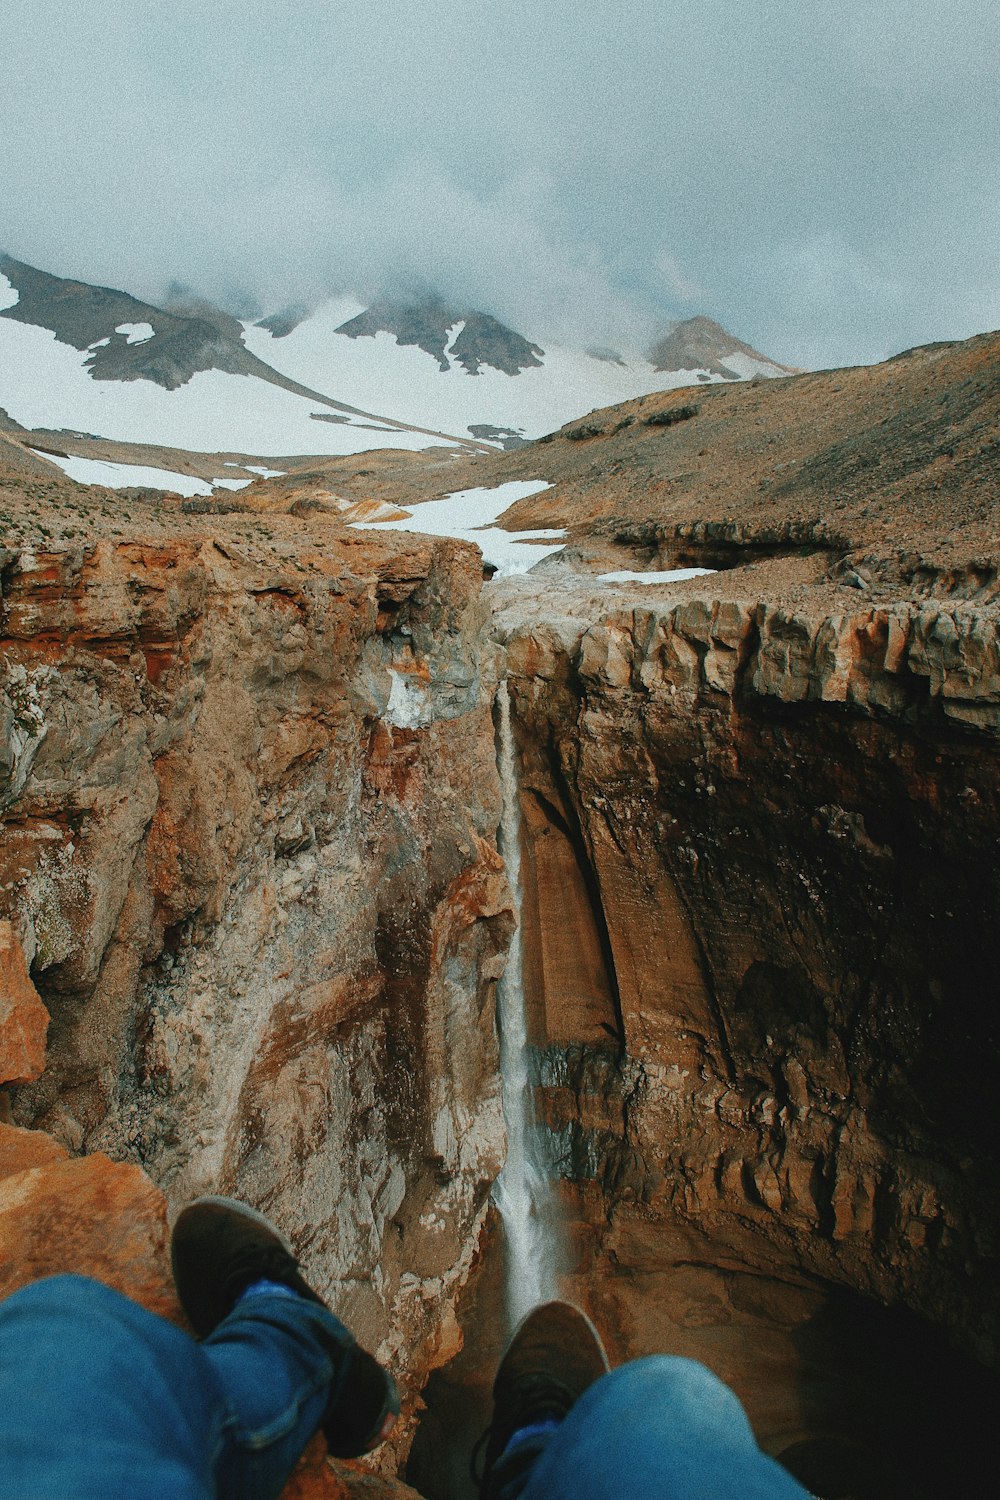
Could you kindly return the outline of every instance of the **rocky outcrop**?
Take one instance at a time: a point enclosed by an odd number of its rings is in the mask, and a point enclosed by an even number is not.
[[[648,356],[655,369],[663,371],[684,370],[703,370],[727,379],[735,379],[746,372],[746,361],[751,361],[754,371],[771,376],[793,373],[790,367],[777,364],[748,345],[736,339],[717,323],[704,316],[697,316],[672,326],[649,350]],[[728,363],[736,356],[736,370]]]
[[[816,1269],[893,1300],[902,1296],[958,1327],[986,1355],[996,1355],[994,1314],[987,1285],[967,1283],[965,1260],[976,1234],[985,1232],[975,1176],[988,1165],[981,1092],[993,1062],[987,929],[996,881],[989,852],[998,812],[993,766],[1000,721],[1000,644],[995,613],[911,606],[831,617],[770,606],[696,600],[679,606],[613,612],[567,639],[548,627],[515,629],[506,645],[525,754],[529,830],[539,827],[576,867],[577,906],[604,958],[588,987],[579,960],[568,955],[585,1008],[600,998],[604,1027],[628,1059],[630,1189],[646,1200],[665,1196],[696,1219],[728,1203],[746,1222],[800,1227]],[[569,1040],[565,974],[541,944],[542,989],[558,996],[548,1043]],[[576,1039],[593,1037],[593,1018],[586,1010]],[[559,945],[563,922],[544,941]],[[575,882],[557,882],[561,900]]]
[[[415,346],[434,356],[442,373],[461,364],[468,375],[478,375],[482,367],[491,367],[514,377],[524,369],[541,366],[543,350],[486,313],[474,311],[460,311],[445,305],[438,297],[431,297],[413,305],[382,299],[338,328],[337,333],[351,338],[374,337],[381,331],[392,335],[400,346]]]
[[[491,723],[492,659],[479,648],[481,566],[473,550],[448,541],[337,541],[283,550],[249,527],[237,533],[8,552],[3,565],[3,902],[52,1017],[47,1071],[13,1096],[12,1124],[44,1128],[72,1153],[103,1151],[127,1168],[92,1155],[43,1167],[85,1197],[94,1172],[146,1169],[172,1206],[202,1189],[232,1192],[264,1207],[289,1231],[314,1282],[415,1391],[431,1365],[455,1352],[451,1300],[467,1269],[503,1145],[491,1000],[512,925],[509,894],[494,840],[499,808]]]

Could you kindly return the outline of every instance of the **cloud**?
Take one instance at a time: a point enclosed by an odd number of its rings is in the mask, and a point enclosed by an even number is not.
[[[670,296],[680,304],[689,305],[698,302],[706,296],[705,289],[685,273],[674,255],[662,247],[655,255],[654,264]]]
[[[28,8],[0,0],[6,95],[0,245],[47,269],[120,285],[154,298],[176,278],[211,296],[273,307],[343,289],[361,294],[425,286],[492,311],[541,341],[559,335],[619,346],[645,344],[670,318],[704,310],[776,357],[796,364],[862,361],[929,338],[960,337],[1000,322],[995,133],[1000,22],[994,8],[971,1],[770,0],[756,7],[725,0],[706,8],[676,1],[549,0],[540,8],[522,0],[300,1],[294,8],[273,0],[148,0],[34,1]]]

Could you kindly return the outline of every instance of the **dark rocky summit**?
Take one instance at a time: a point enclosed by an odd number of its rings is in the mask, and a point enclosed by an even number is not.
[[[463,312],[447,306],[439,298],[429,298],[423,302],[412,304],[387,300],[376,302],[363,313],[344,324],[336,331],[352,338],[373,336],[379,332],[391,333],[399,344],[419,347],[436,358],[442,373],[450,369],[453,363],[461,365],[471,375],[478,374],[482,367],[489,366],[510,375],[517,375],[522,369],[540,366],[544,351],[488,314],[473,311]],[[465,324],[452,344],[451,332],[458,323]]]
[[[780,374],[791,373],[788,367],[782,366],[727,332],[722,326],[705,316],[696,316],[675,325],[650,348],[648,356],[655,369],[664,371],[701,370],[730,379],[739,378],[739,372],[726,363],[728,357],[739,354],[758,362],[769,373]]]
[[[218,369],[234,373],[251,373],[252,357],[242,344],[240,324],[219,313],[209,319],[202,314],[172,313],[138,300],[121,291],[56,277],[0,254],[0,269],[19,293],[19,301],[0,316],[50,329],[59,340],[81,350],[93,350],[86,364],[96,380],[149,380],[171,391],[184,384],[198,371]],[[115,331],[121,325],[144,325],[152,327],[153,337],[129,344],[127,335]]]

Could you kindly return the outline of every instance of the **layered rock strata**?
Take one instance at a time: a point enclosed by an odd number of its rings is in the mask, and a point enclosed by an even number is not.
[[[997,610],[913,602],[834,613],[740,598],[733,590],[659,603],[623,601],[592,616],[519,585],[499,609],[524,777],[527,969],[532,973],[537,1066],[576,1225],[580,1296],[589,1300],[621,1356],[668,1348],[700,1355],[738,1386],[769,1446],[781,1452],[828,1428],[865,1427],[844,1387],[879,1379],[921,1341],[908,1324],[897,1351],[862,1374],[856,1351],[882,1338],[884,1306],[905,1307],[925,1319],[925,1349],[939,1349],[931,1324],[987,1365],[997,1363],[996,1125],[990,1100],[998,1059],[992,934],[999,894],[994,850],[1000,816],[995,767],[1000,719],[1000,650]]]

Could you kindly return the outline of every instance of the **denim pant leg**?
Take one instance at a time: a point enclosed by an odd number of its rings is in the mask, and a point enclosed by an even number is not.
[[[31,1284],[0,1304],[0,1500],[236,1500],[275,1500],[292,1465],[322,1417],[329,1391],[333,1349],[349,1336],[333,1316],[313,1303],[263,1295],[233,1312],[204,1345],[104,1285],[79,1276],[60,1276]]]
[[[337,1357],[341,1350],[346,1354],[354,1343],[351,1333],[324,1307],[307,1299],[280,1294],[255,1293],[239,1302],[226,1319],[196,1348],[204,1356],[225,1396],[227,1412],[223,1445],[216,1467],[219,1500],[274,1500],[310,1437],[317,1429],[331,1400],[336,1401],[349,1361]]]
[[[134,1500],[139,1495],[168,1500],[206,1500],[215,1495],[213,1465],[221,1445],[225,1406],[216,1379],[189,1336],[101,1283],[68,1274],[33,1283],[0,1303],[0,1492],[1,1500]]]
[[[591,1385],[548,1440],[521,1492],[522,1500],[616,1500],[628,1494],[656,1496],[658,1500],[808,1500],[807,1492],[757,1446],[744,1410],[735,1394],[700,1363],[678,1357],[654,1356],[623,1365]]]

